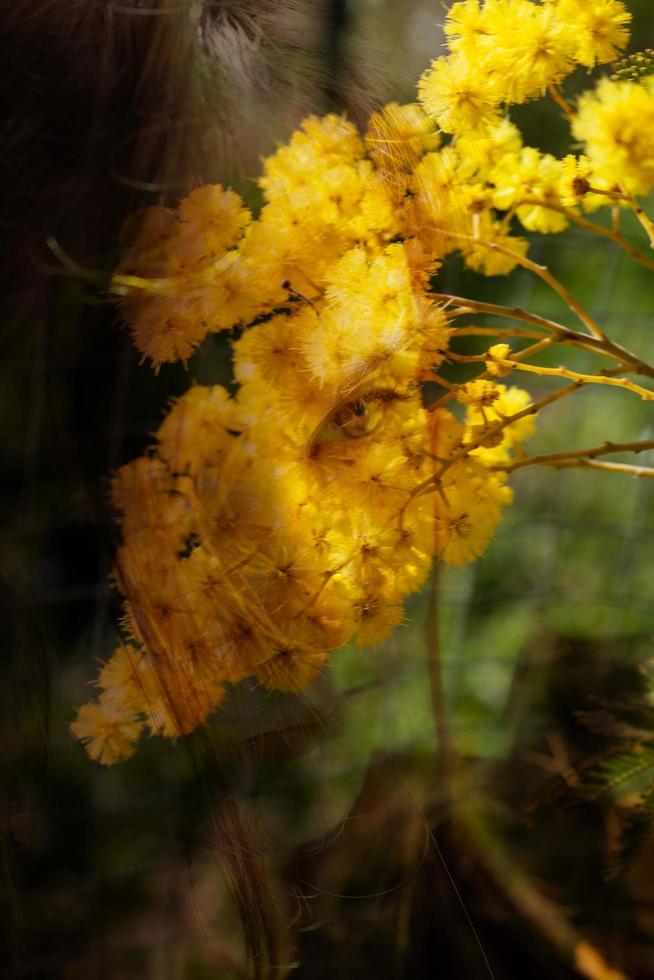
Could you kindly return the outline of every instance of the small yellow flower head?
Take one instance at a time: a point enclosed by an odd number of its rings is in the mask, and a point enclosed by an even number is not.
[[[490,181],[492,172],[501,162],[506,155],[510,155],[512,159],[516,159],[519,155],[522,148],[522,139],[519,129],[507,118],[503,118],[495,125],[490,127],[485,135],[475,134],[471,136],[460,136],[456,142],[457,150],[461,158],[472,163],[474,167],[474,175],[476,179]]]
[[[533,414],[527,411],[531,403],[528,392],[516,387],[510,387],[492,382],[483,382],[493,386],[495,397],[489,406],[478,401],[468,403],[466,413],[466,436],[469,441],[478,444],[479,448],[473,451],[474,457],[488,464],[496,463],[510,458],[512,451],[521,447],[533,434],[535,426]],[[516,421],[506,424],[506,419],[521,415]]]
[[[501,507],[494,495],[488,491],[489,481],[484,469],[477,464],[461,462],[448,469],[436,506],[435,523],[435,541],[437,553],[448,563],[462,565],[475,560],[484,552],[493,536],[501,515]]]
[[[284,636],[272,641],[268,657],[256,668],[256,676],[265,687],[274,690],[299,692],[305,689],[321,672],[327,656],[326,652],[320,648],[320,636],[309,620],[302,622],[290,622]]]
[[[176,255],[180,268],[205,268],[211,259],[220,257],[238,242],[251,218],[249,211],[245,208],[239,196],[231,190],[226,190],[220,185],[206,185],[195,190],[181,202],[178,209],[180,225]]]
[[[443,31],[448,39],[449,46],[452,51],[463,50],[467,52],[473,52],[478,44],[482,46],[488,35],[488,27],[487,8],[480,5],[480,0],[463,0],[463,2],[456,2],[449,9]]]
[[[609,187],[617,185],[634,194],[647,194],[654,186],[654,84],[647,79],[641,83],[622,81],[613,81],[603,78],[595,90],[582,95],[579,101],[579,110],[573,124],[573,135],[583,143],[594,174]]]
[[[568,207],[573,207],[580,203],[589,192],[591,188],[590,180],[591,172],[591,164],[587,157],[581,156],[568,155],[563,160],[561,166],[561,174],[559,184],[559,193],[562,204]]]
[[[88,702],[80,708],[76,719],[70,725],[72,733],[85,747],[91,759],[103,765],[110,765],[130,757],[135,751],[137,742],[144,728],[144,724],[135,712],[126,712],[123,706],[115,703],[111,696],[102,696],[97,700]]]
[[[203,386],[193,386],[175,402],[156,434],[158,445],[158,454],[172,472],[193,474],[211,459],[217,466],[231,444],[230,430],[236,430],[238,423],[234,407],[225,389],[219,386],[210,388]]]
[[[562,24],[567,25],[577,44],[574,55],[575,61],[590,68],[595,65],[614,61],[630,40],[628,26],[633,17],[621,0],[593,0],[592,4],[584,0],[556,0],[556,15]]]
[[[507,275],[519,264],[519,260],[527,254],[528,244],[526,240],[506,233],[502,223],[492,217],[490,211],[481,215],[477,228],[479,244],[466,242],[461,248],[467,266],[488,276]],[[493,244],[500,247],[494,250]]]
[[[440,142],[440,137],[433,123],[418,104],[399,105],[395,103],[391,103],[371,116],[365,139],[367,149],[378,170],[383,176],[385,182],[393,188],[394,194],[399,200],[403,197],[408,185],[408,175],[416,163],[425,152],[436,150]]]
[[[488,408],[500,397],[500,391],[497,385],[491,381],[480,380],[470,382],[462,386],[457,392],[457,400],[462,404],[469,406],[475,406],[480,410]]]
[[[511,349],[509,345],[504,343],[500,343],[490,347],[487,353],[487,358],[485,365],[487,372],[492,375],[498,377],[502,377],[510,374],[512,370],[512,366],[504,363],[511,355]]]
[[[572,70],[575,47],[574,31],[557,17],[557,11],[550,6],[539,6],[527,0],[497,0],[487,4],[489,25],[496,37],[496,42],[489,56],[488,66],[500,80],[498,84],[502,89],[502,100],[509,102],[520,103],[542,95],[549,84],[557,84]]]
[[[498,91],[493,77],[484,76],[475,62],[462,54],[436,59],[421,77],[418,88],[419,100],[428,116],[434,119],[440,128],[449,133],[459,133],[482,132],[499,122],[498,106],[502,98],[502,93]]]
[[[561,162],[549,154],[544,154],[532,147],[524,147],[518,155],[505,154],[489,176],[495,186],[493,201],[495,206],[504,210],[514,206],[518,218],[527,230],[545,233],[558,233],[569,225],[565,216],[547,207],[550,203],[556,205],[560,203],[558,192],[561,172]]]

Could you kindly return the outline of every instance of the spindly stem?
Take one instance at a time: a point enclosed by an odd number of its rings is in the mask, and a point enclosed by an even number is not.
[[[643,467],[630,464],[606,461],[590,460],[582,460],[584,459],[560,464],[554,468],[562,469],[574,467],[601,470],[630,475],[634,477],[647,477],[654,478],[654,468],[648,467]]]
[[[605,375],[595,375],[579,373],[563,367],[552,368],[521,363],[515,359],[499,358],[492,358],[499,364],[517,370],[542,376],[551,376],[565,378],[569,380],[595,384],[602,384],[625,389],[637,394],[645,400],[654,400],[654,392],[632,382],[625,378],[616,378]]]
[[[647,234],[650,244],[650,248],[654,248],[654,224],[635,197],[627,190],[621,187],[622,194],[639,222]]]
[[[438,294],[444,299],[459,306],[456,315],[464,315],[469,312],[475,312],[515,319],[540,327],[558,335],[562,342],[568,342],[576,346],[588,349],[598,354],[604,354],[619,362],[634,373],[654,378],[654,367],[606,336],[601,340],[570,329],[552,320],[529,312],[520,307],[508,307],[496,304],[480,302],[448,294]]]
[[[463,446],[443,463],[439,471],[429,477],[413,489],[408,499],[401,509],[403,514],[413,499],[440,486],[441,479],[445,471],[461,459],[469,455],[475,449],[481,446],[489,434],[488,430],[478,438],[467,443]],[[550,394],[518,411],[495,422],[492,427],[492,432],[500,432],[507,426],[522,419],[536,414],[543,408],[557,401],[584,386],[585,382],[577,380],[575,383]],[[429,406],[429,411],[434,411],[443,404],[445,398],[453,397],[455,393],[450,395]],[[474,380],[479,380],[489,376],[485,371]]]
[[[568,117],[569,119],[573,119],[576,114],[574,109],[561,93],[558,87],[553,83],[548,86],[548,93],[553,100],[563,111]]]
[[[654,271],[654,261],[645,256],[622,235],[618,228],[614,227],[610,229],[588,219],[562,204],[558,204],[534,197],[523,198],[513,209],[514,210],[523,205],[539,206],[564,215],[567,219],[587,231],[614,242],[620,247],[635,261]]]
[[[538,454],[496,464],[488,468],[492,470],[500,470],[504,472],[511,472],[531,465],[545,465],[560,468],[567,465],[585,465],[585,463],[594,461],[597,457],[614,453],[627,452],[639,453],[654,449],[654,440],[643,440],[623,443],[606,442],[601,445],[585,449]],[[646,470],[648,475],[654,475],[654,469],[639,467],[634,469]],[[627,464],[608,463],[611,469],[617,466],[623,469]],[[634,467],[629,464],[626,472],[632,472]]]
[[[452,239],[487,248],[491,251],[495,251],[510,258],[514,261],[535,274],[563,299],[566,304],[597,339],[606,340],[603,332],[585,308],[551,272],[548,267],[535,262],[498,243],[457,232],[443,231],[442,234]]]
[[[465,336],[473,336],[504,337],[539,338],[543,336],[539,331],[522,328],[502,328],[484,327],[473,325],[462,327],[454,327],[454,336],[458,337]]]

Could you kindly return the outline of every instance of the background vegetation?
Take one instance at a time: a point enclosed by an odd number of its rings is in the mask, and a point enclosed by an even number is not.
[[[433,3],[369,1],[287,5],[283,21],[265,4],[205,4],[200,35],[137,12],[67,5],[33,17],[4,16],[7,71],[2,93],[7,105],[7,298],[1,409],[5,469],[2,583],[6,622],[0,699],[3,934],[0,976],[77,980],[199,980],[244,976],[242,931],[223,876],[230,857],[224,838],[224,815],[233,803],[250,831],[239,857],[265,866],[277,921],[280,977],[292,963],[298,978],[412,977],[573,978],[571,927],[632,979],[654,977],[654,933],[650,786],[654,709],[648,679],[654,629],[651,544],[654,485],[616,475],[532,468],[511,478],[517,498],[486,556],[470,568],[439,572],[437,604],[417,595],[407,605],[407,625],[379,649],[345,652],[302,700],[238,690],[207,735],[174,745],[155,738],[124,765],[108,771],[90,763],[66,729],[95,666],[114,646],[116,602],[107,582],[116,532],[105,499],[107,473],[143,450],[168,398],[184,390],[189,381],[230,383],[229,347],[219,338],[206,343],[188,369],[143,367],[98,287],[78,275],[65,275],[44,243],[50,234],[85,268],[111,269],[121,218],[149,197],[209,179],[233,180],[252,201],[257,158],[309,111],[338,107],[361,119],[380,99],[412,99],[414,79],[437,50],[439,10]],[[646,352],[654,298],[647,272],[610,247],[574,231],[533,247],[618,341]],[[648,404],[582,391],[541,418],[534,451],[589,445],[629,432],[632,439],[654,437]],[[444,291],[522,305],[548,316],[562,313],[527,272],[483,283],[452,261],[443,272]],[[566,130],[555,108],[521,112],[526,141],[557,153]],[[654,16],[646,0],[633,0],[635,50],[654,39]],[[445,701],[435,706],[428,664],[441,659]],[[638,756],[644,773],[629,779],[629,760]]]

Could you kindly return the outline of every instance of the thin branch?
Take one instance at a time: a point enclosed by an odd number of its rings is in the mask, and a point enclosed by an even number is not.
[[[477,246],[481,246],[506,256],[525,268],[532,272],[548,285],[558,295],[595,337],[601,340],[606,340],[604,333],[581,303],[579,303],[566,287],[552,274],[548,267],[535,262],[498,243],[457,232],[447,231],[440,229],[440,233],[449,238]]]
[[[620,189],[623,197],[628,203],[632,211],[647,234],[650,244],[650,248],[654,248],[654,224],[635,197],[621,185]]]
[[[562,341],[612,358],[619,361],[635,373],[644,376],[654,378],[654,367],[619,344],[604,336],[601,340],[570,329],[557,322],[530,312],[518,306],[511,307],[471,300],[450,294],[438,293],[439,297],[459,306],[457,315],[466,315],[469,311],[514,319],[542,328],[559,336]]]
[[[497,328],[476,326],[471,325],[463,327],[454,327],[454,335],[458,337],[463,336],[515,337],[536,338],[542,337],[542,333],[538,331],[515,327],[509,328]]]
[[[576,114],[575,110],[562,94],[559,89],[558,86],[552,83],[548,87],[548,93],[553,100],[563,111],[569,119],[574,119]]]
[[[630,475],[634,477],[649,477],[654,478],[654,468],[648,467],[642,467],[628,464],[606,461],[584,460],[579,460],[558,464],[555,468],[561,469],[574,467],[592,469],[614,472]]]
[[[609,377],[608,373],[601,375],[593,375],[576,372],[562,366],[554,368],[519,363],[516,358],[509,359],[505,358],[493,358],[499,365],[507,366],[516,370],[543,376],[563,377],[569,380],[595,384],[602,384],[620,388],[631,391],[645,400],[654,400],[654,392],[624,378]]]
[[[538,454],[493,465],[489,469],[510,472],[532,465],[539,465],[558,466],[562,464],[574,464],[592,461],[598,457],[612,453],[629,452],[638,453],[654,449],[654,439],[620,443],[606,442],[601,445],[585,449]],[[616,465],[623,466],[628,464],[610,464],[612,468]],[[654,470],[649,471],[654,475]],[[630,473],[632,467],[628,467]]]
[[[610,229],[588,219],[562,204],[557,204],[535,197],[527,197],[518,202],[514,207],[514,211],[523,205],[539,206],[564,215],[570,221],[590,232],[613,242],[623,249],[630,257],[654,272],[654,261],[641,253],[635,246],[631,244],[615,225]]]
[[[401,510],[401,515],[405,512],[413,499],[440,486],[441,479],[445,471],[461,459],[470,455],[473,450],[481,447],[491,433],[500,432],[507,426],[524,418],[536,414],[543,408],[557,401],[584,386],[584,381],[578,381],[573,384],[560,389],[541,399],[528,405],[524,409],[498,420],[477,439],[465,444],[442,464],[440,470],[413,488],[407,500]],[[430,412],[444,404],[444,400],[454,397],[454,392],[427,407]],[[473,380],[479,380],[489,376],[485,371]]]

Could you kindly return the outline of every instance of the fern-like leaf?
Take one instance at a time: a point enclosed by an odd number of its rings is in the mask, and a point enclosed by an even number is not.
[[[606,796],[613,797],[630,793],[648,793],[654,790],[654,747],[647,747],[636,741],[630,746],[604,758],[586,772],[582,783],[576,788],[587,800],[598,800]]]
[[[635,805],[626,813],[620,834],[613,847],[605,868],[605,879],[610,880],[622,875],[632,862],[650,834],[654,825],[654,785],[650,790],[643,794]]]
[[[640,81],[644,78],[654,75],[654,49],[648,48],[630,55],[613,64],[613,72],[611,76],[611,80],[636,81]]]

